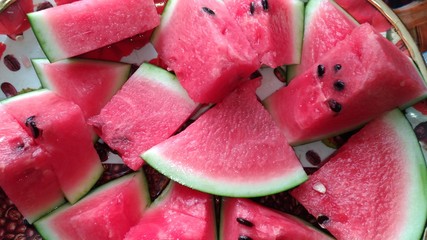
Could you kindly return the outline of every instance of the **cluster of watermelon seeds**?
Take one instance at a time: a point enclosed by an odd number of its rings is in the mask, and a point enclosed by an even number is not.
[[[342,106],[340,103],[333,99],[329,99],[328,98],[327,103],[329,107],[333,112],[338,113],[342,110]],[[345,82],[339,79],[335,81],[333,85],[334,89],[338,91],[343,91],[345,87]],[[320,79],[321,78],[325,75],[326,71],[326,69],[324,65],[320,64],[317,67],[317,75]],[[335,63],[334,68],[335,73],[342,69],[342,65],[340,64],[336,64]]]
[[[33,138],[37,138],[41,135],[42,131],[42,130],[37,127],[35,119],[37,117],[33,115],[34,116],[31,116],[26,119],[25,126],[29,128],[31,131]]]

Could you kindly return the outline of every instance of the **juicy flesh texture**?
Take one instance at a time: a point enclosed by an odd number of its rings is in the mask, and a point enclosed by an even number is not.
[[[379,118],[371,122],[364,128],[354,135],[343,147],[339,149],[329,161],[311,176],[309,180],[296,188],[290,193],[316,217],[323,215],[330,219],[323,224],[337,239],[416,239],[400,234],[410,227],[409,234],[421,233],[424,225],[426,213],[426,197],[415,200],[414,194],[423,196],[422,181],[420,187],[418,168],[425,168],[418,144],[414,139],[410,147],[406,138],[415,138],[408,123],[398,123],[408,125],[406,129],[384,118]],[[414,163],[419,159],[411,159],[413,151],[418,151],[421,159],[419,163]],[[325,186],[326,192],[322,193],[314,190],[316,184]]]
[[[250,237],[253,239],[290,239],[309,240],[313,239],[322,240],[331,240],[332,238],[299,219],[293,216],[264,207],[247,199],[229,198],[225,198],[222,203],[221,215],[221,224],[220,228],[221,239],[226,240],[233,240],[238,239],[242,235]],[[253,224],[253,226],[249,226],[242,224],[237,221],[237,218],[243,219]]]
[[[234,89],[242,79],[247,77],[259,67],[256,54],[236,22],[230,15],[223,2],[215,0],[202,1],[188,0],[174,0],[169,2],[166,8],[166,15],[156,32],[152,42],[159,56],[166,65],[175,72],[182,85],[194,101],[201,103],[207,103],[218,102]],[[203,8],[211,10],[214,14],[207,13]]]
[[[369,25],[365,24],[355,29],[345,40],[341,42],[326,55],[305,72],[293,80],[288,86],[281,89],[268,98],[265,102],[267,107],[284,132],[289,142],[294,145],[323,138],[328,134],[337,134],[359,126],[385,111],[404,105],[426,94],[426,87],[416,68],[407,57],[383,37],[375,32]],[[339,112],[333,111],[329,105],[329,100],[334,100],[340,104],[342,108]],[[338,90],[333,86],[339,79],[345,83],[344,89]],[[318,65],[324,65],[325,72],[320,78],[318,71]],[[340,70],[335,70],[337,63],[341,66]]]
[[[287,64],[295,64],[299,62],[301,38],[303,29],[302,23],[303,9],[303,3],[299,1],[289,0],[272,0],[268,1],[268,10],[263,8],[261,1],[241,0],[226,0],[225,3],[230,13],[237,22],[252,46],[254,50],[259,56],[260,62],[273,68],[279,66]],[[250,4],[254,4],[253,13],[250,12]]]

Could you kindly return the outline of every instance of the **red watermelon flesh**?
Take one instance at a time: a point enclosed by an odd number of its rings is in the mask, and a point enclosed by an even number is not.
[[[302,1],[296,0],[271,0],[263,4],[262,1],[242,0],[226,0],[225,3],[231,15],[234,17],[251,44],[255,51],[258,55],[261,63],[273,68],[279,66],[287,64],[295,64],[300,62],[300,53],[303,28],[303,23],[304,5]]]
[[[102,173],[103,169],[98,155],[93,145],[91,133],[89,128],[84,119],[82,112],[78,106],[71,102],[67,101],[48,90],[38,90],[9,99],[5,104],[6,111],[12,115],[27,130],[28,134],[34,138],[34,142],[48,155],[48,159],[57,177],[62,190],[66,196],[67,200],[73,203],[87,193],[96,182]]]
[[[258,101],[255,92],[260,83],[259,79],[246,82],[220,103],[206,112],[183,131],[148,150],[142,156],[149,164],[160,172],[174,180],[194,189],[218,195],[229,196],[259,196],[281,191],[297,185],[306,179],[306,175],[292,149],[286,142],[286,140],[267,112]]]
[[[93,60],[73,59],[69,59],[53,63],[49,63],[48,59],[33,59],[32,62],[34,67],[43,87],[51,90],[60,96],[77,104],[81,109],[84,115],[85,119],[97,115],[105,105],[120,88],[128,78],[130,68],[129,64]]]
[[[125,1],[117,0],[110,1],[96,0],[89,1],[79,1],[59,6],[28,14],[31,26],[42,48],[49,60],[53,62],[59,60],[79,55],[86,52],[111,44],[154,28],[158,25],[160,21],[153,0],[129,0]]]
[[[43,215],[52,210],[64,202],[64,197],[62,193],[57,179],[49,162],[45,153],[35,144],[33,140],[16,120],[6,112],[3,105],[0,105],[0,122],[2,123],[0,127],[0,186],[14,203],[29,223],[31,223]]]
[[[149,240],[176,239],[216,239],[216,232],[214,206],[213,198],[211,195],[191,189],[174,182],[171,182],[161,195],[153,203],[143,216],[138,224],[131,229],[127,234],[125,240],[140,240],[145,239]]]
[[[153,34],[152,42],[160,58],[169,68],[175,72],[182,85],[194,101],[201,103],[208,103],[219,102],[237,86],[241,80],[257,70],[260,64],[257,60],[257,55],[242,31],[230,14],[222,1],[212,0],[201,1],[191,0],[169,0],[163,13],[160,25]]]
[[[420,147],[410,125],[399,110],[394,110],[379,118],[372,121],[357,133],[341,148],[331,157],[327,163],[311,176],[307,182],[294,189],[291,194],[308,209],[310,213],[317,217],[321,216],[323,226],[339,239],[420,239],[425,226],[427,211],[427,177],[426,168]]]
[[[243,237],[249,237],[251,239],[287,239],[310,240],[314,239],[319,240],[332,240],[333,238],[324,233],[307,223],[291,215],[273,210],[246,199],[232,198],[225,198],[222,200],[221,211],[220,234],[220,240],[225,240],[246,239]]]
[[[122,88],[102,110],[100,114],[89,119],[89,123],[95,127],[98,134],[112,149],[116,150],[123,159],[126,165],[135,170],[139,169],[143,163],[139,155],[146,150],[169,137],[180,127],[196,108],[196,104],[190,99],[185,91],[179,84],[174,75],[162,69],[150,64],[144,63],[140,67],[125,84]]]
[[[382,36],[378,34],[367,24],[363,24],[352,32],[346,39],[342,41],[309,69],[293,80],[289,86],[281,89],[265,100],[265,104],[284,132],[289,142],[294,145],[323,138],[329,135],[335,135],[356,128],[382,113],[393,108],[410,104],[425,96],[427,92],[425,84],[414,65],[410,60],[391,43]]]
[[[133,226],[137,224],[150,202],[147,185],[144,175],[140,172],[136,172],[125,176],[108,183],[98,188],[82,199],[73,205],[66,204],[35,223],[36,228],[45,239],[65,239],[82,240],[89,239],[93,240],[116,239],[123,239],[125,235]]]
[[[292,78],[300,74],[308,69],[339,42],[345,39],[345,37],[351,33],[353,29],[357,27],[357,22],[347,14],[334,1],[329,0],[308,1],[305,9],[304,30],[304,34],[302,46],[301,63],[287,68],[288,74],[288,78]]]

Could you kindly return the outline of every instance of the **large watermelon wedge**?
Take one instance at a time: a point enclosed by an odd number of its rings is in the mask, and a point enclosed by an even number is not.
[[[206,193],[203,193],[183,186],[175,182],[171,181],[167,187],[157,199],[152,204],[143,215],[139,223],[131,229],[126,235],[125,240],[140,240],[185,239],[197,239],[212,240],[216,239],[216,222],[213,196]]]
[[[49,60],[53,62],[59,60],[75,56],[111,44],[154,28],[159,24],[160,20],[155,7],[153,0],[130,0],[126,1],[116,0],[111,1],[95,0],[89,1],[79,1],[35,12],[28,14],[28,18],[39,43]]]
[[[344,132],[360,126],[381,113],[400,106],[406,106],[424,97],[427,93],[426,85],[415,66],[399,49],[381,35],[377,33],[367,24],[363,24],[358,27],[344,40],[340,42],[330,51],[310,68],[296,78],[286,87],[279,90],[265,100],[265,104],[274,118],[279,124],[289,142],[294,145],[323,138],[327,136]]]
[[[295,189],[290,193],[301,203],[321,222],[323,226],[339,239],[420,239],[425,226],[427,215],[427,176],[426,167],[420,147],[415,135],[409,123],[399,110],[394,110],[371,122],[354,135],[329,161],[310,177],[308,181]]]
[[[267,112],[258,101],[255,92],[260,82],[256,79],[244,83],[223,101],[208,111],[183,131],[150,149],[142,154],[142,158],[160,172],[174,180],[192,188],[217,195],[250,197],[248,196],[259,196],[277,192],[293,187],[306,180],[307,177],[292,149],[286,142],[286,140]]]

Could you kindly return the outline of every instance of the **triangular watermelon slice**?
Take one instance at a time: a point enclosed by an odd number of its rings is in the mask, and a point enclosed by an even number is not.
[[[168,177],[189,187],[202,191],[218,195],[247,197],[258,196],[274,193],[293,187],[305,181],[307,177],[300,163],[292,149],[268,113],[258,101],[255,92],[260,83],[259,78],[244,83],[224,100],[201,116],[192,124],[183,131],[148,150],[142,156],[149,164]]]
[[[105,105],[120,88],[128,78],[130,70],[130,64],[102,61],[78,59],[69,59],[51,63],[46,59],[32,59],[32,63],[43,87],[51,90],[60,96],[77,104],[81,109],[86,119],[98,114]]]
[[[427,174],[425,162],[417,139],[409,123],[398,109],[372,121],[350,138],[348,142],[337,151],[329,161],[310,177],[308,181],[299,186],[290,193],[307,208],[310,213],[317,217],[318,221],[338,239],[420,239],[425,226],[427,215]]]
[[[181,185],[175,182],[171,181],[164,191],[152,204],[143,215],[139,223],[129,230],[124,240],[133,240],[178,239],[201,239],[212,240],[216,239],[216,223],[213,196],[208,194],[191,189]]]

